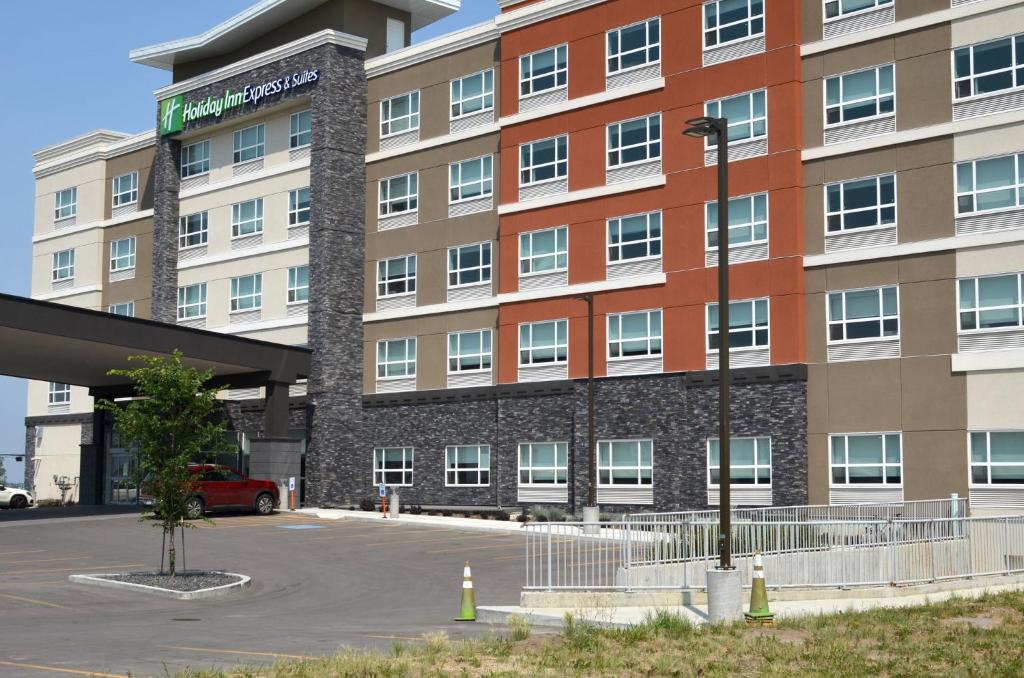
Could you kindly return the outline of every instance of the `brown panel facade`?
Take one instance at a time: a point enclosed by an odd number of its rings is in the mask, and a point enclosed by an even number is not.
[[[135,302],[135,317],[150,318],[152,279],[153,224],[151,217],[141,219],[105,229],[103,251],[104,263],[102,269],[103,280],[102,308],[131,301]],[[135,235],[136,241],[136,265],[133,279],[110,281],[110,242]]]

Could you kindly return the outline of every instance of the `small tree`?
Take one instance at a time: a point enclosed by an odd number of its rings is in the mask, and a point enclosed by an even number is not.
[[[188,518],[187,501],[196,488],[196,479],[187,466],[206,451],[219,450],[224,446],[224,426],[215,415],[219,409],[216,395],[218,390],[205,386],[213,375],[212,371],[199,371],[182,364],[180,351],[175,351],[171,357],[131,356],[129,360],[144,363],[145,367],[109,371],[108,375],[126,377],[135,385],[136,398],[123,405],[104,400],[96,406],[112,413],[116,431],[137,449],[135,475],[136,487],[144,487],[154,498],[154,505],[143,509],[143,520],[155,515],[167,546],[169,573],[172,578],[176,573],[175,529]]]

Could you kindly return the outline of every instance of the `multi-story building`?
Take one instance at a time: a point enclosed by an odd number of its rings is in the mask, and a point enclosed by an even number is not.
[[[313,349],[309,384],[293,385],[289,424],[304,460],[307,502],[351,505],[381,482],[400,487],[405,503],[452,506],[556,504],[578,509],[587,495],[587,378],[590,339],[594,347],[598,501],[608,507],[698,508],[718,504],[718,366],[716,147],[681,135],[686,120],[706,114],[729,119],[734,501],[743,505],[850,502],[969,495],[974,509],[1024,507],[1024,426],[1019,399],[1023,202],[1014,130],[1022,121],[1024,2],[1000,0],[837,0],[765,3],[760,0],[499,0],[500,15],[478,26],[407,47],[410,31],[458,8],[452,0],[269,0],[199,36],[135,51],[132,60],[171,71],[173,84],[159,90],[157,130],[132,137],[102,131],[39,152],[33,296]],[[93,435],[88,396],[60,385],[32,384],[27,423],[38,488],[58,450],[74,465],[78,442],[101,442],[111,489],[124,479],[131,458],[111,431]],[[244,467],[248,440],[260,433],[261,390],[233,389],[224,394]],[[596,320],[591,338],[586,310],[592,301]]]

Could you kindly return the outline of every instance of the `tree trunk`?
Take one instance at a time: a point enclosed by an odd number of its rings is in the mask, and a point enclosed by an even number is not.
[[[171,523],[169,531],[165,524],[165,529],[168,533],[169,537],[168,558],[169,568],[169,576],[174,577],[176,573],[176,553],[174,527]]]

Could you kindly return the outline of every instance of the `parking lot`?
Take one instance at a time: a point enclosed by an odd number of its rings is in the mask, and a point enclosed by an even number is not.
[[[478,604],[516,605],[523,582],[523,539],[517,533],[470,531],[392,523],[323,519],[284,512],[269,516],[227,515],[186,532],[186,556],[188,569],[219,569],[251,575],[252,587],[220,599],[181,601],[68,583],[68,574],[158,569],[161,531],[131,515],[0,521],[0,676],[83,675],[171,675],[182,669],[270,663],[279,658],[322,656],[350,646],[389,650],[394,642],[418,642],[424,633],[443,631],[456,639],[494,630],[483,624],[457,624],[451,620],[459,611],[463,562],[471,561]]]

